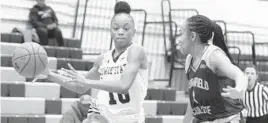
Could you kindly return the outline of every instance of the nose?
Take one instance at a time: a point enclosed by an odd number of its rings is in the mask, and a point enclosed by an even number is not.
[[[124,33],[123,29],[119,29],[118,32],[119,37],[120,36],[124,35]]]

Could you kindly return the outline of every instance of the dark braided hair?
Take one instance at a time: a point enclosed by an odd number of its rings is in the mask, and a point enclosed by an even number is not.
[[[234,62],[225,43],[225,42],[222,30],[220,26],[205,16],[201,15],[196,15],[187,19],[189,30],[190,28],[190,31],[196,32],[200,38],[201,42],[204,43],[208,43],[208,40],[212,38],[213,33],[214,33],[213,42],[213,44],[221,48],[225,53],[232,63],[234,64]]]
[[[129,15],[130,20],[133,22],[134,25],[134,20],[132,16],[130,15],[131,9],[130,5],[126,2],[124,1],[120,1],[118,2],[117,2],[114,8],[114,15],[112,19],[113,20],[116,15],[124,13],[122,14],[126,14]]]
[[[121,1],[119,2],[117,2],[114,8],[114,14],[123,13],[130,14],[131,10],[131,8],[127,2]]]

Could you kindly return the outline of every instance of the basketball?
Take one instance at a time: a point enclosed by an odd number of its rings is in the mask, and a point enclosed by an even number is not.
[[[33,78],[37,76],[45,70],[47,66],[48,62],[47,54],[44,48],[38,44],[33,42],[26,42],[22,44],[15,49],[12,56],[12,62],[13,66],[18,73],[25,77],[29,78]]]

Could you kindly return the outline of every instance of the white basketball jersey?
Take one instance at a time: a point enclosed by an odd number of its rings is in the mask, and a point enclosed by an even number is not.
[[[97,97],[98,99],[98,103],[103,106],[108,108],[109,112],[116,117],[112,117],[112,121],[115,122],[142,122],[144,121],[144,117],[143,102],[145,97],[147,93],[148,79],[148,70],[139,69],[139,71],[128,93],[127,94],[123,94],[113,93],[105,91],[99,90]],[[128,52],[131,46],[129,46],[119,57],[116,62],[115,60],[114,62],[112,55],[112,51],[109,51],[103,54],[104,58],[98,70],[101,75],[100,76],[100,80],[110,81],[119,80],[121,79],[122,72],[123,72],[125,67],[128,63],[127,60],[128,56]]]

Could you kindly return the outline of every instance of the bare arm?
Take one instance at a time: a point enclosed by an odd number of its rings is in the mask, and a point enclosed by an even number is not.
[[[192,109],[190,105],[190,102],[188,102],[186,113],[183,120],[183,123],[191,123],[194,118],[192,114],[193,110],[192,112]]]
[[[231,79],[235,80],[236,84],[236,87],[235,87],[238,91],[242,91],[245,92],[247,88],[248,84],[247,78],[241,70],[236,66],[232,64],[228,58],[222,51],[218,50],[217,50],[213,52],[212,51],[210,58],[209,58],[212,69],[215,72],[221,76],[225,76]]]
[[[56,83],[68,89],[77,93],[82,93],[86,92],[89,88],[88,89],[84,88],[85,87],[81,84],[67,82],[65,81],[70,79],[70,78],[63,76],[59,74],[53,72],[49,72],[47,78],[47,79]]]
[[[120,80],[116,81],[101,81],[91,80],[87,79],[86,82],[85,86],[89,88],[93,88],[103,90],[110,92],[121,93],[127,93],[133,83],[140,68],[142,62],[145,58],[145,51],[142,47],[138,46],[132,46],[129,50],[128,55],[128,59],[127,57],[128,63],[124,69]]]

